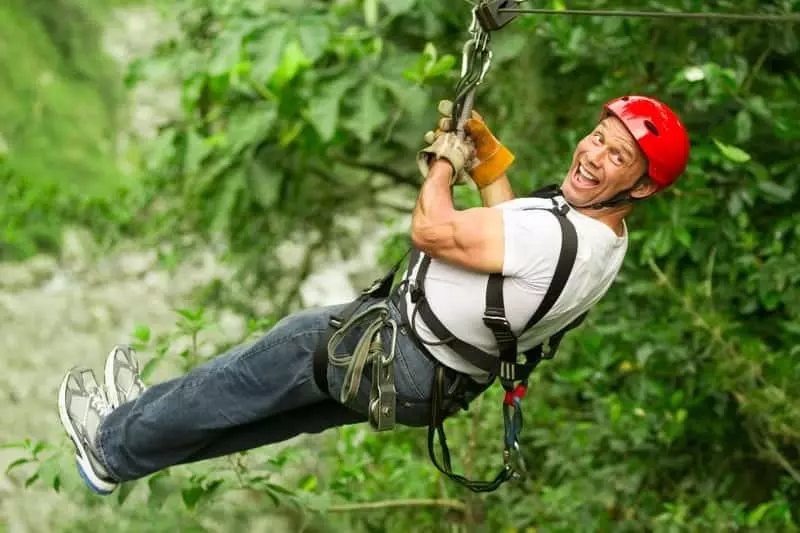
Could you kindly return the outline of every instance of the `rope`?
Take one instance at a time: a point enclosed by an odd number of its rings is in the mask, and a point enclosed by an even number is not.
[[[729,20],[747,22],[767,21],[772,22],[800,22],[800,13],[788,13],[776,15],[756,14],[714,13],[690,12],[657,12],[635,11],[612,11],[569,9],[564,10],[531,8],[500,8],[498,13],[521,14],[567,15],[608,16],[633,17],[668,18],[706,19]]]
[[[328,343],[328,349],[329,359],[332,366],[347,368],[340,395],[340,402],[347,404],[356,399],[365,365],[377,357],[384,357],[384,364],[388,364],[394,359],[396,346],[398,325],[395,320],[391,318],[387,303],[383,302],[370,307],[353,317],[339,328],[331,337]],[[365,321],[366,325],[352,354],[336,354],[336,349],[346,336],[357,327],[362,326]],[[392,328],[392,338],[390,352],[386,358],[380,338],[380,331],[386,324]]]

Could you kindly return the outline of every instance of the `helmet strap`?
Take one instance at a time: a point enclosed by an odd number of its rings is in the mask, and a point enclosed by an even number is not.
[[[639,198],[633,197],[630,193],[639,186],[643,179],[648,178],[647,174],[645,174],[639,178],[633,186],[628,189],[621,191],[608,200],[592,204],[580,205],[570,204],[574,208],[580,208],[599,209],[618,206],[624,204],[632,204],[647,198]]]

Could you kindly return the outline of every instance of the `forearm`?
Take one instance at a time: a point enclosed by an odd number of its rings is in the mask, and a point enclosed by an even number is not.
[[[501,203],[514,199],[515,196],[507,176],[504,174],[500,178],[480,190],[480,194],[483,206],[488,207],[492,207]]]
[[[424,250],[427,242],[445,240],[447,235],[441,235],[449,226],[448,221],[453,219],[456,213],[449,184],[452,173],[452,168],[448,162],[443,160],[438,160],[433,163],[426,179],[422,186],[412,215],[411,234],[414,244]]]

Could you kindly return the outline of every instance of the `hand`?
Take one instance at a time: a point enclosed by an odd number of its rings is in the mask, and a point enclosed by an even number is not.
[[[469,169],[469,174],[479,188],[484,188],[505,174],[506,170],[510,167],[515,158],[514,154],[503,145],[493,134],[486,125],[481,116],[473,109],[471,117],[465,124],[465,131],[474,142],[476,150],[476,161],[474,166]],[[438,111],[442,117],[439,121],[439,128],[435,131],[430,131],[425,134],[425,141],[431,143],[437,137],[443,133],[456,131],[452,115],[453,103],[447,99],[439,102]]]
[[[450,185],[460,184],[468,175],[465,170],[474,164],[474,155],[475,151],[474,144],[469,138],[459,139],[455,132],[445,132],[438,135],[429,146],[420,151],[417,155],[417,161],[418,167],[423,177],[427,178],[431,166],[435,160],[442,159],[447,160],[453,168],[453,173],[450,181]]]

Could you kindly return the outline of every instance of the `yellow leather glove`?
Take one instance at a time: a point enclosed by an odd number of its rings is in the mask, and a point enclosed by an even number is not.
[[[475,158],[477,163],[469,169],[470,176],[479,188],[484,188],[505,174],[506,170],[510,167],[515,158],[514,154],[499,141],[488,128],[480,115],[473,109],[472,116],[465,124],[465,131],[475,144],[476,153]],[[439,128],[435,131],[427,132],[425,136],[426,143],[443,133],[456,131],[452,116],[453,102],[448,100],[441,100],[438,106],[438,111],[442,117],[439,122]]]

